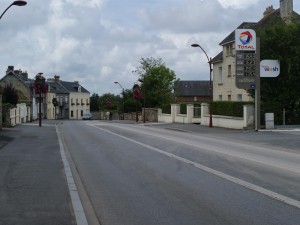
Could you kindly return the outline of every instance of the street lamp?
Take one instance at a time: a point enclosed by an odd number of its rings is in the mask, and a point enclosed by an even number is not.
[[[124,89],[120,83],[116,81],[114,83],[119,85],[121,87],[122,91],[122,97],[123,95],[122,102],[122,118],[124,121]]]
[[[14,5],[19,6],[24,6],[28,3],[25,1],[15,1],[9,5],[4,11],[1,15],[0,18],[1,20],[2,17],[10,7]]]
[[[35,93],[39,95],[39,127],[41,127],[42,114],[41,110],[42,98],[42,94],[46,94],[48,90],[48,86],[45,79],[42,75],[44,73],[38,73],[35,77],[34,85]]]
[[[210,76],[210,82],[209,86],[210,90],[210,106],[209,113],[210,111],[209,127],[212,127],[212,63],[211,61],[212,59],[208,57],[208,56],[204,49],[198,44],[194,44],[190,45],[193,47],[197,47],[201,48],[201,49],[205,54],[207,58],[209,64]]]
[[[138,79],[139,82],[143,83],[143,102],[144,108],[143,119],[143,123],[146,123],[146,85],[145,80],[145,76],[144,74],[143,79]]]

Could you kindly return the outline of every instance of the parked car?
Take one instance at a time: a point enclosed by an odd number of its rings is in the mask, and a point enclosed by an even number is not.
[[[90,113],[86,113],[82,116],[82,120],[92,120],[92,114]]]

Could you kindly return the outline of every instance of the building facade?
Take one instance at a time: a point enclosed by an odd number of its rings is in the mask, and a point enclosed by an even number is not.
[[[222,47],[222,51],[216,56],[212,59],[213,67],[213,101],[251,101],[253,100],[247,91],[247,90],[237,88],[235,82],[236,77],[235,70],[236,70],[235,63],[235,31],[232,31],[226,38],[220,42],[220,46]],[[289,22],[289,19],[293,16],[299,17],[299,15],[293,11],[293,0],[280,0],[280,9],[275,9],[271,6],[267,7],[265,11],[261,20],[255,23],[251,22],[244,22],[235,29],[252,29],[257,30],[263,28],[277,17],[281,17],[283,19],[287,22]]]
[[[48,119],[81,119],[84,113],[90,112],[90,92],[80,85],[78,81],[70,82],[60,80],[60,76],[55,75],[54,78],[47,79],[48,88],[48,92],[46,94],[42,94],[41,105],[41,111],[43,118]],[[26,103],[26,105],[30,107],[31,120],[34,120],[38,118],[39,104],[39,96],[35,95],[34,84],[34,79],[28,78],[27,72],[23,72],[20,70],[14,70],[14,66],[9,66],[4,77],[0,81],[0,86],[2,90],[8,85],[10,85],[17,91],[19,103]]]

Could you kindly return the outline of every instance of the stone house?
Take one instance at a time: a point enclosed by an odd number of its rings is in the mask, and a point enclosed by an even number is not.
[[[37,119],[38,112],[38,108],[37,99],[34,93],[34,80],[28,78],[28,74],[26,71],[24,72],[20,70],[16,70],[15,71],[14,66],[8,66],[6,73],[6,74],[0,81],[0,86],[2,90],[8,85],[10,85],[17,91],[18,99],[19,103],[24,103],[28,106],[30,107],[30,119],[33,120]]]
[[[70,82],[60,80],[60,76],[55,75],[53,79],[48,79],[47,81],[49,85],[49,91],[47,95],[47,99],[48,105],[51,101],[51,103],[47,110],[48,112],[49,118],[53,119],[57,118],[58,119],[81,119],[84,113],[90,112],[90,92],[86,90],[83,86],[80,85],[78,81]],[[52,103],[56,100],[56,104]]]
[[[219,43],[222,47],[222,51],[216,56],[212,59],[213,69],[213,101],[250,101],[254,100],[248,94],[247,90],[237,88],[235,82],[236,75],[235,74],[235,31],[233,31],[224,39]],[[236,29],[252,29],[256,30],[260,29],[264,27],[271,22],[277,17],[285,19],[288,23],[291,16],[298,18],[300,17],[297,13],[293,11],[293,0],[280,0],[280,9],[274,9],[273,6],[269,6],[265,11],[261,20],[257,22],[244,22],[239,25]]]
[[[42,94],[42,101],[41,110],[43,118],[50,119],[81,119],[84,113],[90,112],[90,93],[85,88],[80,85],[78,81],[70,82],[60,80],[60,76],[54,76],[54,78],[47,79],[48,86],[48,90],[47,94]],[[0,86],[3,90],[7,84],[11,84],[12,86],[17,92],[19,100],[19,103],[24,103],[30,107],[30,121],[34,120],[38,118],[39,102],[38,96],[35,94],[34,87],[34,79],[28,78],[28,73],[20,70],[14,70],[14,66],[8,66],[6,74],[0,81]]]

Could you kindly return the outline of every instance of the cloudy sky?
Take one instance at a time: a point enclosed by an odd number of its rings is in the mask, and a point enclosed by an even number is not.
[[[279,8],[279,0],[254,0],[250,1],[234,0],[50,0],[46,1],[36,0],[28,0],[27,5],[22,7],[14,6],[7,11],[0,21],[0,65],[1,77],[4,76],[8,65],[12,65],[16,68],[27,72],[32,79],[38,72],[43,72],[45,77],[50,78],[57,74],[65,81],[78,81],[92,93],[102,94],[107,93],[120,94],[121,88],[113,82],[117,81],[126,89],[130,89],[138,79],[138,75],[132,72],[139,64],[140,58],[162,58],[166,65],[176,73],[176,77],[182,80],[209,80],[209,69],[205,55],[200,48],[191,48],[191,44],[198,43],[205,49],[209,57],[213,57],[222,50],[219,43],[242,22],[256,22],[261,18],[266,7],[272,5],[275,9]],[[0,11],[3,12],[14,0],[0,0]],[[294,10],[300,14],[300,2],[296,0],[294,4]]]

